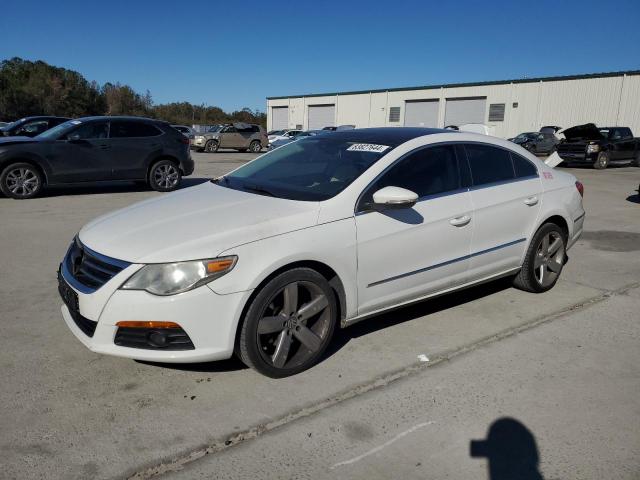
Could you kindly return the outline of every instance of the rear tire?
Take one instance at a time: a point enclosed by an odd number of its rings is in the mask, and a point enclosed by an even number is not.
[[[182,175],[177,164],[170,160],[160,160],[152,165],[149,171],[148,180],[149,186],[154,190],[163,192],[173,191],[180,186]]]
[[[594,169],[606,169],[609,164],[610,160],[610,157],[608,152],[600,152],[593,166]]]
[[[278,378],[294,375],[315,365],[322,356],[330,342],[337,322],[338,314],[337,302],[331,287],[325,278],[314,270],[307,268],[295,268],[278,275],[270,281],[258,292],[249,305],[240,328],[236,350],[239,357],[246,365],[269,377]]]
[[[27,199],[32,198],[38,195],[42,188],[43,182],[43,176],[38,168],[28,163],[15,163],[6,167],[0,175],[0,189],[5,196],[16,199]]]
[[[562,228],[554,223],[549,222],[542,225],[535,234],[530,243],[521,269],[514,279],[514,286],[519,289],[534,293],[540,293],[550,290],[556,284],[566,260],[566,235]]]
[[[250,147],[249,148],[252,153],[258,153],[262,150],[262,146],[260,141],[256,140],[254,140],[250,143]]]

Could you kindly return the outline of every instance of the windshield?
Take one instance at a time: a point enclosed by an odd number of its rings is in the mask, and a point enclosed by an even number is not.
[[[63,133],[71,128],[76,126],[80,124],[81,122],[77,120],[69,120],[54,127],[36,136],[36,138],[41,139],[54,140],[59,138]]]
[[[528,132],[526,133],[522,133],[515,137],[515,140],[522,140],[535,139],[538,134],[539,133]]]
[[[223,125],[219,125],[212,127],[207,130],[207,133],[215,133],[219,131],[223,128]]]
[[[269,132],[268,131],[268,135],[281,135],[285,133],[285,130],[273,130]]]
[[[350,141],[321,136],[310,136],[288,144],[266,154],[225,176],[215,180],[220,186],[288,199],[304,201],[321,201],[331,198],[343,190],[393,147]]]

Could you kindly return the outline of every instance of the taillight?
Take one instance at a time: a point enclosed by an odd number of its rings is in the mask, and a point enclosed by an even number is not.
[[[582,198],[584,195],[584,187],[582,183],[578,181],[576,181],[575,184],[576,187]]]
[[[190,143],[190,139],[184,136],[183,135],[181,139],[180,137],[180,143],[187,145],[191,144]]]

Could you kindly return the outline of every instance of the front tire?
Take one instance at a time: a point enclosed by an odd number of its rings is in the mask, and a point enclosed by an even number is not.
[[[319,360],[330,342],[337,322],[338,314],[337,302],[332,289],[326,279],[316,271],[308,268],[295,268],[276,276],[263,287],[251,302],[245,314],[238,339],[237,352],[242,361],[248,366],[269,377],[278,378],[294,375],[311,367]]]
[[[167,192],[177,189],[180,185],[182,176],[180,170],[176,164],[169,160],[161,160],[151,166],[148,179],[149,185],[154,191]]]
[[[555,223],[548,222],[541,226],[532,239],[528,248],[522,268],[514,279],[514,286],[522,290],[534,293],[540,293],[550,290],[556,284],[566,260],[566,233]]]
[[[595,170],[596,169],[606,169],[609,164],[610,160],[610,157],[608,152],[600,152],[593,166]]]
[[[215,140],[210,140],[206,142],[205,147],[205,151],[208,153],[215,153],[218,151],[219,147],[219,142]]]
[[[0,175],[0,189],[4,195],[11,198],[18,199],[27,199],[35,197],[41,191],[43,183],[43,177],[39,170],[31,164],[25,163],[15,163],[5,168]]]

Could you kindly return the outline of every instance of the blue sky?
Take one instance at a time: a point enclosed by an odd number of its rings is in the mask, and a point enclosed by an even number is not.
[[[105,2],[81,1],[22,0],[3,2],[0,14],[0,60],[16,56],[46,62],[78,71],[90,80],[127,83],[140,92],[150,89],[155,102],[183,101],[216,105],[228,110],[250,107],[265,110],[266,96],[382,88],[640,69],[640,0],[596,1],[458,1],[442,2],[418,1],[276,1],[221,1],[109,0]]]

